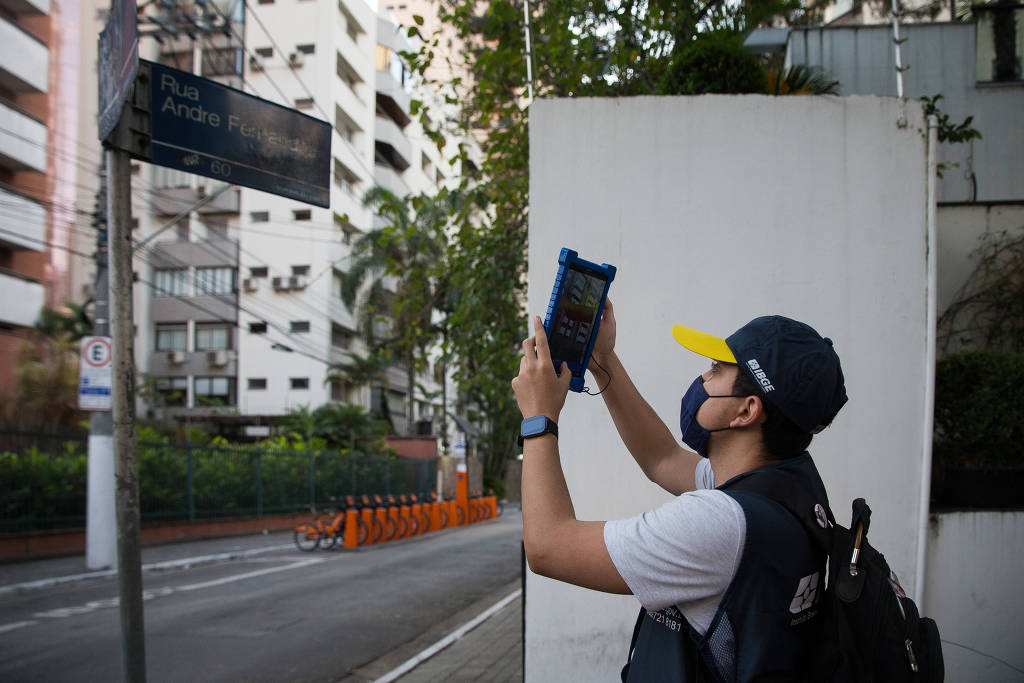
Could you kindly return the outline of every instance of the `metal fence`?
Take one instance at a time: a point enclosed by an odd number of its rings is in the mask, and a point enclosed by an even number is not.
[[[137,448],[142,522],[203,519],[286,513],[328,507],[346,495],[424,493],[434,489],[437,461],[403,458],[391,455],[369,455],[346,451],[271,449],[248,446],[210,447],[139,443]],[[0,532],[82,527],[85,522],[88,448],[86,434],[36,434],[0,432]]]

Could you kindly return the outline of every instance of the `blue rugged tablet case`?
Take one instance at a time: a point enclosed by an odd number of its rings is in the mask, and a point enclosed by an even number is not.
[[[580,392],[584,389],[585,372],[590,360],[610,285],[616,273],[616,267],[606,264],[600,265],[581,259],[576,251],[564,247],[559,254],[558,261],[559,265],[547,311],[544,320],[544,326],[552,351],[552,359],[557,371],[561,366],[561,362],[565,361],[573,375],[570,384],[570,390]],[[597,309],[582,357],[582,362],[555,357],[555,346],[552,342],[553,329],[556,323],[555,318],[566,293],[566,285],[574,278],[572,271],[576,272],[583,271],[584,275],[591,275],[605,279]]]

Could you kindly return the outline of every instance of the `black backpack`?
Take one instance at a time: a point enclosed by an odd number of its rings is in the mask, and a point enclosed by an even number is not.
[[[820,603],[820,638],[802,680],[808,682],[866,683],[943,682],[944,666],[938,629],[933,619],[920,617],[916,604],[905,593],[882,555],[869,544],[867,538],[871,511],[862,497],[853,501],[850,529],[836,524],[831,510],[817,502],[794,477],[778,470],[768,470],[731,482],[728,489],[750,491],[767,497],[783,506],[799,520],[817,547],[828,556],[826,588]]]

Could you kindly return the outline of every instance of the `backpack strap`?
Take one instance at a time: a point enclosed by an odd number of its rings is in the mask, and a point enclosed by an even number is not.
[[[791,513],[801,524],[818,549],[827,554],[831,552],[833,544],[833,528],[836,524],[833,513],[827,505],[816,500],[794,475],[778,469],[766,469],[740,475],[723,485],[722,489],[745,491],[762,495],[779,504]]]

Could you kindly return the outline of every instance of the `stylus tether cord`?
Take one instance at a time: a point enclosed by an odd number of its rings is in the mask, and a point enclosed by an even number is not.
[[[611,380],[611,376],[609,372],[598,363],[595,358],[591,356],[590,360],[608,376],[608,380],[604,386],[596,393],[591,392],[587,387],[583,388],[581,393],[585,393],[592,396],[597,396],[604,392],[610,384]]]

